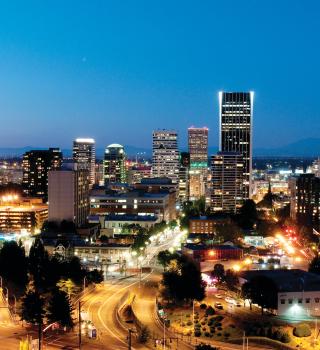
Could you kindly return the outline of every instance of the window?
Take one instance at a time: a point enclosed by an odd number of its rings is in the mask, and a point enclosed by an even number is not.
[[[285,299],[281,299],[281,304],[285,304]]]
[[[306,303],[310,303],[310,298],[306,298],[305,301]]]
[[[319,303],[320,298],[315,298],[315,303]]]
[[[301,304],[302,304],[302,299],[300,299],[302,298],[298,299],[298,303]]]
[[[288,299],[288,303],[291,304],[292,304],[293,300],[294,299]]]

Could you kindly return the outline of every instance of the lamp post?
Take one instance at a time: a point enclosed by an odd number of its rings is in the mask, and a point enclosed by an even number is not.
[[[88,277],[84,276],[83,281],[83,291],[85,291],[86,285],[86,278]]]
[[[6,296],[7,306],[9,306],[9,292],[7,287],[4,287],[4,288],[6,291]]]

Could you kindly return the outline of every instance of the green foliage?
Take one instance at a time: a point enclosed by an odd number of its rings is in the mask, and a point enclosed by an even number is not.
[[[56,289],[55,289],[52,294],[48,307],[48,313],[47,317],[50,322],[58,322],[61,326],[65,327],[72,328],[74,324],[72,317],[73,308],[66,292]]]
[[[238,216],[238,222],[242,229],[253,229],[255,223],[256,223],[258,216],[255,202],[253,200],[249,199],[250,200],[246,200],[240,209],[240,212]]]
[[[205,295],[205,284],[201,277],[201,272],[199,266],[192,260],[184,256],[179,256],[176,260],[172,261],[171,267],[167,271],[163,273],[162,283],[163,289],[162,293],[165,298],[172,301],[177,302],[188,302],[194,299],[200,301],[204,299]]]
[[[45,312],[44,307],[45,301],[43,297],[41,297],[39,293],[31,290],[29,290],[25,295],[22,300],[21,313],[21,319],[26,321],[27,322],[35,325],[36,324],[43,324],[43,320],[45,315]]]
[[[195,330],[194,335],[196,337],[200,337],[202,333],[201,332],[200,330]]]
[[[286,332],[284,334],[283,332],[281,339],[279,340],[283,343],[289,343],[291,342],[291,338],[289,334]]]
[[[309,325],[305,323],[303,323],[298,325],[294,328],[293,333],[296,337],[307,337],[311,335],[311,330]]]
[[[34,241],[30,249],[29,256],[29,271],[33,278],[36,289],[41,290],[47,285],[47,280],[46,280],[48,264],[49,264],[49,259],[48,254],[44,247],[42,240],[38,236]]]
[[[215,313],[215,311],[213,307],[211,306],[210,306],[206,309],[205,313],[207,316],[210,315],[214,315]]]
[[[170,253],[169,250],[163,250],[165,251],[160,251],[158,254],[157,259],[160,265],[162,265],[165,270],[168,265],[169,265],[170,261],[171,261],[178,258],[178,254],[176,253]]]
[[[86,274],[86,280],[88,284],[93,283],[98,284],[102,283],[104,279],[103,276],[103,272],[101,270],[95,269],[94,270],[88,271]]]

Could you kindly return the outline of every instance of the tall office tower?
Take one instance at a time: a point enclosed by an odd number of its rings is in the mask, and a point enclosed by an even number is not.
[[[112,183],[125,183],[127,179],[126,172],[126,157],[123,145],[117,144],[111,144],[105,149],[104,162],[104,179],[105,187]]]
[[[216,212],[221,211],[231,213],[236,213],[239,208],[241,207],[243,198],[243,171],[244,163],[242,154],[234,152],[218,152],[217,155],[212,156],[211,161],[212,182],[211,203],[211,211]]]
[[[291,215],[296,218],[299,224],[315,228],[313,229],[320,230],[320,178],[315,176],[314,174],[302,174],[295,179],[295,188],[292,188],[291,196],[295,196],[295,200],[293,203],[295,207],[294,211],[291,211]]]
[[[48,212],[49,210],[48,220],[59,223],[64,220],[74,222],[78,227],[86,223],[89,212],[90,205],[89,200],[89,192],[90,174],[88,169],[81,169],[79,170],[69,170],[49,171],[48,176],[48,199],[49,205]]]
[[[191,127],[188,130],[188,144],[190,156],[189,188],[189,194],[190,200],[194,200],[198,199],[202,197],[206,194],[208,170],[208,128],[204,127],[201,128]]]
[[[153,143],[152,166],[152,173],[153,177],[167,177],[171,179],[173,183],[178,184],[179,180],[179,163],[178,138],[177,132],[172,130],[158,130],[153,132]]]
[[[220,131],[219,150],[222,152],[238,152],[242,154],[244,159],[244,172],[243,176],[244,186],[244,199],[251,198],[252,192],[252,133],[253,111],[253,92],[219,92],[220,120]]]
[[[188,200],[189,200],[189,179],[190,159],[190,154],[187,152],[181,152],[180,155],[179,179],[179,199],[180,203],[182,203]]]
[[[35,197],[41,197],[46,200],[48,193],[48,171],[53,170],[57,170],[61,168],[62,160],[62,154],[59,148],[50,148],[47,150],[32,150],[25,153],[23,157],[23,179],[22,181],[23,193],[28,196]]]
[[[77,138],[73,143],[73,160],[75,165],[75,169],[78,170],[84,169],[89,171],[90,177],[90,185],[93,185],[95,182],[95,163],[96,159],[95,148],[95,140],[91,138]]]

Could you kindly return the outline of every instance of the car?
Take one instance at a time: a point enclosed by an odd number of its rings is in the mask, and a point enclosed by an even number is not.
[[[215,294],[215,297],[219,299],[222,299],[223,297],[223,295],[221,294]]]
[[[230,297],[226,297],[225,300],[227,303],[234,304],[236,303],[234,299]]]
[[[219,302],[217,302],[214,304],[215,308],[223,310],[221,309],[223,309],[223,305]]]
[[[235,304],[237,307],[241,307],[242,306],[240,302],[238,301],[237,300]]]

